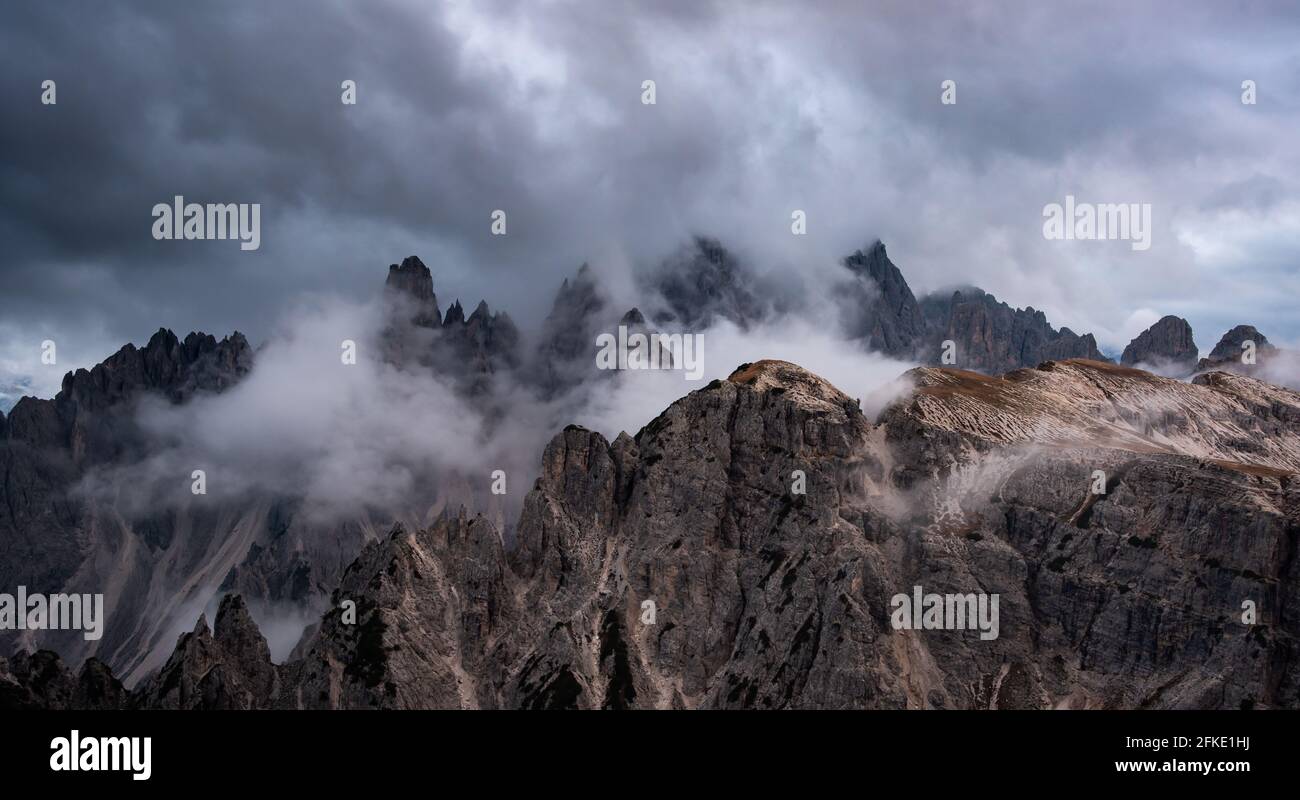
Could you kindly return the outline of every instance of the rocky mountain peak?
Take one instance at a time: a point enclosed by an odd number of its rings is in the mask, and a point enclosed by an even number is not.
[[[79,672],[74,674],[54,651],[39,650],[31,653],[21,651],[8,658],[0,657],[0,708],[19,709],[48,709],[107,710],[125,708],[129,702],[129,693],[113,675],[111,669],[100,660],[93,657],[86,659]]]
[[[426,328],[436,327],[442,319],[436,295],[433,290],[433,282],[431,272],[417,256],[412,255],[404,259],[400,265],[390,265],[385,285],[386,291],[412,306],[411,323],[419,327]]]
[[[863,341],[867,347],[899,358],[937,364],[947,348],[944,342],[952,342],[958,367],[994,374],[1054,359],[1079,358],[1105,360],[1091,335],[1079,336],[1066,327],[1058,331],[1050,325],[1043,311],[1031,307],[1016,309],[974,286],[936,292],[918,301],[897,266],[890,260],[884,244],[878,241],[846,258],[843,264],[858,278],[858,282],[841,287],[844,317],[848,322],[851,335]]]
[[[744,329],[763,319],[769,310],[769,305],[754,289],[754,278],[735,257],[717,239],[705,236],[694,236],[692,241],[662,263],[656,272],[648,277],[648,288],[658,294],[664,306],[650,315],[657,325],[671,325],[690,330],[697,330],[711,326],[719,319],[726,319]]]
[[[856,406],[856,402],[822,378],[795,364],[786,361],[769,359],[741,365],[726,379],[732,383],[765,393],[775,393],[803,409],[824,411]]]
[[[168,329],[159,329],[142,348],[128,344],[96,366],[67,373],[60,392],[51,400],[23,397],[5,422],[0,454],[6,478],[0,492],[0,538],[4,538],[4,558],[0,558],[0,585],[46,586],[45,591],[103,591],[103,580],[111,580],[126,623],[106,626],[103,639],[92,643],[69,632],[52,632],[36,640],[40,646],[56,647],[70,657],[94,654],[122,669],[151,650],[161,641],[161,633],[177,623],[174,608],[131,618],[146,594],[168,584],[155,558],[192,559],[198,569],[209,567],[200,556],[208,535],[227,535],[229,527],[216,534],[199,519],[163,509],[142,519],[78,492],[84,478],[116,463],[137,463],[156,454],[150,445],[157,440],[140,429],[140,401],[152,394],[179,405],[201,392],[221,392],[243,379],[253,366],[253,352],[245,337],[237,332],[223,339],[194,331],[181,339]],[[7,651],[32,644],[10,630],[0,632],[0,647]],[[172,541],[199,542],[196,550],[166,549]],[[116,564],[107,577],[90,564]],[[121,551],[138,553],[126,562],[112,560]],[[112,534],[102,534],[100,520],[112,520]],[[186,526],[188,536],[172,537],[179,526]]]
[[[1130,366],[1144,364],[1162,371],[1168,371],[1172,374],[1187,375],[1195,371],[1199,352],[1193,338],[1192,328],[1185,319],[1171,315],[1162,318],[1130,342],[1121,355],[1121,364]]]
[[[389,271],[386,281],[386,287],[409,295],[416,300],[428,300],[434,296],[431,271],[416,255],[406,257],[400,264],[393,264],[389,266]]]
[[[171,330],[160,328],[142,349],[128,344],[91,370],[79,369],[65,374],[60,394],[54,399],[61,405],[73,404],[83,410],[92,410],[113,404],[138,391],[149,390],[159,391],[178,403],[198,391],[219,391],[234,383],[251,369],[253,353],[245,337],[238,331],[219,341],[209,334],[191,332],[182,343]]]
[[[855,252],[843,260],[843,266],[853,274],[856,280],[841,286],[842,311],[852,337],[861,340],[866,347],[899,358],[913,358],[923,346],[925,334],[925,322],[916,299],[901,272],[890,260],[883,243],[877,239],[870,245]]]
[[[955,343],[955,366],[990,374],[1034,366],[1044,361],[1077,358],[1105,361],[1091,333],[1080,337],[1068,328],[1054,329],[1042,311],[1029,306],[1022,309],[1013,308],[990,293],[976,287],[963,287],[947,292],[937,292],[922,299],[920,303],[929,333],[925,360],[930,363],[938,363],[945,340]]]
[[[476,321],[483,322],[490,320],[492,316],[488,306],[485,300],[481,300],[467,320],[468,324]]]
[[[572,278],[565,278],[558,290],[543,325],[533,356],[531,369],[528,376],[546,398],[554,397],[590,376],[594,363],[594,340],[599,332],[608,331],[614,326],[605,292],[593,275],[588,265],[584,263]]]
[[[269,661],[269,650],[265,640],[261,635],[248,610],[246,603],[240,595],[226,595],[220,604],[215,619],[213,634],[215,641],[228,645],[235,645],[248,648],[255,653],[264,653]]]
[[[1284,352],[1268,342],[1270,341],[1252,325],[1238,325],[1225,333],[1208,356],[1198,363],[1197,370],[1203,372],[1213,370],[1218,370],[1247,375],[1257,374],[1263,366]],[[1243,344],[1248,341],[1255,343],[1254,360],[1247,360]]]
[[[552,321],[556,324],[579,321],[603,309],[605,302],[604,293],[587,263],[583,263],[572,278],[565,277],[553,301],[551,310],[548,315],[548,322]]]
[[[875,281],[884,285],[906,283],[902,278],[901,274],[889,259],[886,248],[881,240],[877,239],[870,244],[859,249],[844,259],[844,265],[853,271],[869,274]]]
[[[512,369],[518,364],[520,334],[512,319],[504,312],[492,313],[485,301],[481,301],[467,318],[459,299],[448,309],[441,329],[433,344],[432,363],[437,371],[453,378],[464,392],[472,396],[480,396],[487,392],[493,375],[499,371]]]
[[[1209,355],[1209,360],[1223,360],[1240,359],[1242,352],[1242,344],[1247,341],[1253,341],[1256,345],[1257,353],[1271,352],[1277,349],[1253,325],[1238,325],[1224,334]]]
[[[172,655],[158,673],[137,691],[137,702],[145,707],[167,709],[242,709],[271,707],[278,696],[279,673],[271,662],[266,642],[239,595],[225,595],[217,612],[214,632],[209,630],[205,615],[201,615],[194,630],[181,636]]]
[[[60,392],[51,400],[23,397],[12,409],[5,426],[8,437],[39,448],[70,448],[75,459],[103,460],[121,452],[130,433],[131,404],[143,392],[160,394],[175,404],[184,402],[198,392],[222,392],[242,379],[252,369],[253,351],[245,337],[237,331],[219,341],[209,334],[191,332],[182,342],[170,329],[159,329],[142,349],[129,343],[91,369],[78,369],[65,374]]]
[[[924,420],[930,430],[946,430],[995,444],[1030,443],[1060,447],[1094,445],[1134,452],[1165,452],[1285,471],[1300,471],[1300,428],[1289,420],[1300,420],[1300,394],[1247,377],[1223,374],[1189,383],[1133,368],[1081,359],[1046,362],[1033,369],[1022,369],[996,377],[953,369],[921,368],[907,374],[915,388],[904,402],[884,411],[885,417],[905,413]],[[1249,432],[1256,427],[1270,431],[1269,436],[1257,443]]]

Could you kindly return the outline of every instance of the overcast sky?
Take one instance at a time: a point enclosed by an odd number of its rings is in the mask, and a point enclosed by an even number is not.
[[[0,49],[0,384],[48,396],[66,369],[94,364],[129,340],[141,345],[158,327],[265,338],[288,301],[306,291],[363,297],[379,290],[388,264],[414,252],[432,268],[440,300],[503,306],[526,327],[541,321],[560,280],[584,261],[611,277],[668,255],[692,233],[712,234],[760,268],[817,279],[838,258],[878,236],[918,294],[957,284],[977,284],[1016,306],[1032,305],[1114,352],[1163,313],[1188,317],[1204,352],[1233,324],[1252,323],[1281,345],[1300,341],[1296,304],[1300,282],[1300,12],[1293,3],[690,2],[194,2],[50,2],[5,4]],[[154,241],[151,208],[179,194],[196,203],[261,203],[261,248],[245,253],[236,242]],[[1134,251],[1127,242],[1045,240],[1042,208],[1069,195],[1085,203],[1150,203],[1154,228],[1149,251]],[[60,346],[57,368],[38,364],[44,338]],[[490,235],[492,210],[508,212],[507,236]],[[807,212],[808,236],[790,235],[793,209]],[[359,86],[356,106],[339,102],[345,78]],[[57,105],[41,104],[43,80],[57,82]],[[944,80],[957,82],[956,105],[939,102]],[[1242,104],[1244,80],[1256,81],[1257,104]],[[646,79],[656,81],[656,104],[641,103]]]

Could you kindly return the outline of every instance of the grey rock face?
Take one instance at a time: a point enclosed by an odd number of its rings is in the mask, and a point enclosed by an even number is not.
[[[172,656],[157,674],[132,701],[141,707],[164,709],[223,709],[234,710],[270,707],[278,697],[280,689],[279,672],[271,663],[267,644],[249,615],[242,598],[232,594],[223,599],[216,619],[215,632],[210,632],[205,619],[201,617],[194,631],[181,636]]]
[[[1124,350],[1121,359],[1123,366],[1146,365],[1158,368],[1167,368],[1177,374],[1190,374],[1195,371],[1199,353],[1194,341],[1191,326],[1186,320],[1173,316],[1165,316],[1133,340]]]
[[[0,708],[17,709],[63,709],[108,710],[127,707],[130,701],[129,694],[107,666],[95,658],[86,659],[79,673],[75,674],[65,666],[57,654],[47,649],[31,653],[21,652],[8,659],[0,659]]]
[[[492,313],[482,300],[467,319],[458,300],[449,308],[440,333],[434,344],[434,368],[442,374],[452,376],[469,396],[481,396],[487,393],[492,376],[515,369],[519,362],[519,330],[506,312]]]
[[[232,604],[230,634],[187,633],[168,666],[134,697],[143,706],[192,703],[223,707],[702,708],[1186,708],[1297,707],[1300,681],[1295,645],[1300,608],[1295,542],[1300,516],[1300,395],[1247,377],[1211,372],[1191,384],[1089,360],[1068,360],[993,377],[957,370],[923,368],[911,373],[914,389],[871,422],[835,387],[792,364],[759,361],[680,399],[636,435],[607,439],[572,425],[552,439],[520,518],[518,547],[506,553],[494,526],[482,517],[445,517],[427,530],[396,529],[349,566],[326,614],[290,663],[271,669],[250,624]],[[997,638],[969,629],[897,630],[891,606],[919,585],[926,593],[998,595]],[[4,697],[40,696],[33,684],[66,686],[67,676],[36,680],[10,665]],[[1256,602],[1259,620],[1242,622],[1244,600]]]
[[[599,369],[597,365],[597,337],[604,334],[617,337],[620,325],[629,333],[651,334],[653,330],[638,307],[629,309],[619,318],[604,289],[595,278],[588,265],[584,264],[572,279],[565,279],[558,291],[527,365],[519,374],[522,381],[533,388],[542,400],[549,401],[567,393],[574,394],[598,390],[619,377],[615,371]]]
[[[1051,326],[1043,312],[1031,308],[1015,309],[980,289],[971,288],[928,296],[920,302],[929,332],[927,363],[938,363],[944,340],[955,343],[956,367],[994,374],[1024,367],[1032,367],[1045,361],[1078,358],[1107,361],[1098,349],[1093,334],[1077,335],[1067,327],[1057,330]]]
[[[855,252],[844,260],[844,265],[856,278],[842,287],[845,316],[851,336],[863,342],[866,347],[899,358],[914,358],[925,348],[926,324],[918,304],[901,272],[890,260],[882,243],[878,240],[869,247]]]
[[[0,653],[53,649],[75,664],[90,656],[113,666],[121,680],[130,686],[161,665],[174,645],[176,629],[193,626],[195,611],[218,586],[247,595],[255,604],[291,605],[310,610],[336,586],[339,573],[374,533],[351,521],[328,529],[299,519],[295,503],[259,496],[226,503],[192,503],[140,514],[123,512],[109,499],[77,492],[81,480],[93,471],[149,456],[136,424],[138,402],[150,395],[186,403],[198,392],[220,392],[240,381],[252,367],[252,351],[239,333],[221,341],[203,334],[191,334],[182,340],[162,330],[142,349],[129,345],[97,367],[68,374],[62,392],[51,400],[24,399],[14,425],[0,441],[0,584],[8,593],[21,584],[33,593],[104,592],[106,622],[101,640],[87,642],[80,631],[0,632]]]
[[[180,404],[201,392],[219,392],[235,384],[251,369],[253,354],[245,338],[237,333],[220,341],[206,334],[191,333],[182,341],[169,331],[160,329],[142,349],[129,344],[92,369],[67,373],[61,391],[51,400],[24,397],[13,409],[0,442],[0,540],[5,543],[0,565],[0,584],[8,592],[21,585],[40,593],[103,591],[97,569],[121,553],[132,553],[115,576],[120,595],[119,613],[128,614],[143,594],[132,575],[144,582],[171,543],[171,531],[144,525],[139,532],[123,533],[111,511],[95,506],[72,490],[89,469],[142,455],[144,438],[137,427],[135,412],[141,397],[152,394]],[[79,659],[94,653],[109,661],[116,648],[125,646],[129,626],[109,626],[102,641],[88,644],[78,631],[49,632],[38,638],[13,631],[0,632],[0,652],[43,647],[56,648]],[[203,531],[196,525],[194,538],[202,541]]]
[[[610,327],[610,311],[607,298],[587,265],[583,264],[572,279],[565,279],[557,293],[543,327],[534,352],[528,377],[545,399],[550,399],[589,379],[594,371],[594,343],[597,335]]]
[[[432,370],[449,378],[467,396],[478,397],[487,394],[493,375],[517,368],[519,360],[519,331],[507,313],[491,313],[486,303],[481,301],[468,319],[459,300],[453,302],[443,318],[440,313],[431,272],[418,257],[410,256],[399,265],[390,265],[385,291],[389,321],[383,336],[384,357],[390,362],[405,368]]]
[[[762,296],[756,288],[754,279],[728,250],[715,239],[698,235],[692,242],[662,264],[656,273],[650,277],[648,288],[663,299],[665,307],[650,316],[655,324],[677,330],[695,332],[712,325],[719,319],[727,319],[744,330],[767,316],[772,306],[772,298]]]
[[[411,532],[397,526],[387,539],[370,544],[346,572],[317,631],[301,645],[307,656],[288,667],[298,686],[295,706],[310,708],[494,707],[493,683],[501,681],[499,671],[514,658],[510,642],[499,641],[503,634],[520,626],[512,576],[507,569],[499,531],[483,517],[442,517],[431,529]],[[355,603],[355,620],[349,620],[347,602]]]
[[[850,336],[864,343],[865,347],[897,358],[939,364],[944,352],[944,341],[954,343],[955,367],[994,374],[1023,367],[1032,367],[1044,361],[1071,358],[1084,358],[1105,361],[1091,333],[1081,336],[1067,328],[1053,329],[1042,312],[1031,308],[1015,309],[976,287],[937,293],[916,300],[901,271],[890,260],[880,241],[848,257],[843,263],[854,275],[856,280],[839,287]]]
[[[1224,334],[1211,353],[1209,359],[1229,359],[1239,357],[1241,353],[1241,344],[1247,341],[1253,341],[1261,351],[1274,349],[1265,336],[1252,326],[1248,325],[1239,325]]]
[[[130,426],[131,403],[143,392],[154,392],[180,404],[199,392],[219,392],[234,384],[252,368],[252,352],[246,339],[237,332],[219,342],[212,335],[191,332],[182,342],[170,330],[160,329],[142,349],[129,344],[91,370],[80,369],[65,374],[61,390],[51,401],[24,396],[9,413],[6,439],[36,449],[65,449],[77,464],[104,462],[123,454],[136,437]]]
[[[409,256],[399,265],[390,265],[385,291],[404,301],[408,307],[410,323],[418,327],[433,328],[440,324],[441,314],[433,287],[432,273],[417,256]]]
[[[1277,354],[1279,349],[1269,343],[1266,337],[1252,325],[1238,325],[1225,333],[1208,356],[1200,361],[1197,366],[1198,371],[1221,370],[1250,375],[1255,373],[1259,367]],[[1244,358],[1246,351],[1242,346],[1247,342],[1254,342],[1254,363],[1248,363]]]

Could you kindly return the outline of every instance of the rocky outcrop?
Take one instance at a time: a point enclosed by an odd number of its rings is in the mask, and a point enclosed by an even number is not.
[[[1142,366],[1175,376],[1190,375],[1196,368],[1199,352],[1195,344],[1190,324],[1184,319],[1174,316],[1165,316],[1130,342],[1121,355],[1121,364],[1128,366]]]
[[[1275,349],[1268,341],[1253,325],[1239,325],[1225,333],[1207,358],[1214,360],[1224,360],[1236,358],[1240,358],[1242,350],[1242,344],[1247,341],[1255,343],[1257,350],[1261,352],[1268,351]]]
[[[20,652],[8,659],[0,659],[0,708],[17,709],[51,709],[111,710],[127,707],[130,702],[129,694],[107,666],[97,659],[89,657],[75,674],[65,665],[57,654],[48,650],[40,650],[33,653]]]
[[[588,265],[584,264],[572,279],[565,279],[558,291],[527,366],[519,377],[544,400],[549,401],[566,394],[580,394],[598,389],[606,381],[618,379],[618,371],[601,370],[597,364],[597,338],[604,333],[617,337],[620,326],[626,328],[628,335],[639,333],[647,335],[654,331],[639,308],[631,308],[618,318],[605,290],[594,277]]]
[[[959,437],[963,445],[944,449],[953,459],[971,449],[977,452],[1016,446],[1071,446],[1083,443],[1132,452],[1167,452],[1288,472],[1300,472],[1300,393],[1253,379],[1219,372],[1202,375],[1190,384],[1131,368],[1072,359],[992,377],[956,370],[921,368],[908,373],[915,388],[906,401],[889,408],[881,419],[888,430],[907,433],[923,422],[928,436]],[[900,464],[909,467],[927,460],[920,452],[909,452]]]
[[[32,389],[30,377],[7,374],[0,381],[0,420],[11,410],[14,404],[22,397],[31,393]],[[3,422],[0,422],[0,436],[3,436]]]
[[[866,348],[898,358],[913,359],[925,348],[926,324],[918,304],[902,274],[889,258],[883,243],[878,240],[864,250],[858,250],[842,262],[855,278],[841,287],[842,312],[851,337],[862,342]]]
[[[391,300],[402,305],[410,324],[423,328],[434,328],[440,325],[442,317],[434,291],[431,272],[417,256],[409,256],[399,264],[390,265],[385,285],[385,291]]]
[[[218,611],[214,631],[210,632],[205,618],[201,616],[194,630],[181,636],[170,659],[134,699],[134,704],[146,708],[169,709],[213,709],[236,710],[271,707],[278,698],[281,685],[279,671],[271,662],[267,643],[252,620],[242,598],[236,595],[228,595],[223,600]]]
[[[1300,526],[1300,395],[1247,377],[1212,372],[1189,384],[1093,360],[1065,360],[991,377],[968,371],[925,368],[910,373],[913,389],[870,422],[852,400],[818,377],[784,361],[751,364],[678,400],[636,435],[613,440],[572,425],[551,440],[519,520],[517,547],[507,552],[494,525],[482,517],[445,516],[428,529],[397,528],[349,566],[326,614],[287,664],[271,668],[245,616],[229,612],[231,634],[186,633],[167,667],[135,696],[143,706],[358,708],[1251,708],[1300,706],[1296,540]],[[996,628],[899,626],[897,598],[919,592],[999,600]],[[36,696],[28,677],[6,679],[6,696]],[[1259,617],[1242,619],[1248,599]]]
[[[839,287],[841,314],[847,325],[850,338],[860,341],[866,348],[898,358],[932,364],[946,364],[974,371],[996,374],[1023,367],[1031,367],[1048,360],[1083,358],[1105,361],[1091,333],[1081,336],[1066,328],[1054,329],[1041,311],[1030,308],[1016,309],[975,287],[931,294],[917,301],[899,268],[889,259],[884,245],[878,241],[846,258],[843,263],[855,278]]]
[[[418,257],[410,256],[399,265],[390,265],[384,296],[387,305],[388,323],[383,333],[384,358],[405,369],[426,369],[448,378],[467,396],[480,397],[487,393],[494,375],[513,370],[520,364],[520,334],[512,319],[505,312],[493,313],[483,300],[467,318],[459,300],[453,302],[443,318],[440,313],[431,272]]]
[[[772,298],[764,295],[757,279],[718,240],[696,235],[691,243],[663,262],[655,272],[647,278],[645,288],[663,302],[649,317],[656,325],[676,331],[697,332],[711,326],[721,319],[728,320],[744,330],[768,316],[772,307]]]
[[[1280,351],[1268,341],[1269,340],[1252,325],[1238,325],[1225,333],[1208,356],[1200,360],[1197,366],[1197,371],[1220,370],[1250,375],[1255,374],[1262,365],[1274,357]],[[1246,346],[1247,342],[1253,343],[1253,347]]]
[[[120,456],[136,438],[129,422],[132,402],[145,392],[160,394],[175,403],[184,402],[198,392],[220,392],[237,382],[251,369],[253,353],[245,337],[237,332],[219,342],[211,335],[191,332],[183,341],[167,329],[158,330],[143,349],[129,344],[90,370],[80,369],[65,374],[60,392],[51,401],[24,396],[8,414],[7,441],[36,449],[61,449],[80,465],[102,462]]]
[[[440,374],[452,377],[469,397],[487,395],[493,375],[514,370],[519,364],[520,334],[513,321],[506,312],[492,313],[486,303],[481,301],[467,319],[460,304],[457,300],[448,310],[439,337],[435,339],[434,367]]]
[[[299,688],[294,706],[308,708],[492,707],[497,704],[493,686],[503,680],[499,672],[513,659],[512,644],[501,637],[525,627],[505,559],[500,533],[485,517],[445,516],[427,530],[409,531],[399,526],[383,541],[372,543],[348,569],[319,628],[299,647],[307,653],[302,661],[291,666]]]
[[[92,502],[75,488],[89,470],[146,455],[136,417],[137,405],[148,396],[174,403],[186,402],[199,392],[221,392],[238,382],[251,369],[253,354],[245,338],[237,333],[219,341],[208,334],[190,333],[183,341],[169,330],[159,330],[142,349],[129,344],[92,369],[80,369],[65,375],[62,390],[51,400],[23,397],[8,417],[0,443],[0,541],[4,542],[4,557],[0,559],[0,587],[24,586],[41,593],[103,591],[99,570],[120,567],[113,584],[119,592],[117,613],[131,614],[132,602],[141,600],[131,576],[145,579],[170,544],[172,532],[144,524],[138,532],[125,533],[115,512]],[[0,632],[0,653],[51,647],[79,660],[94,653],[108,660],[114,647],[123,645],[130,626],[111,626],[101,642],[88,644],[78,631],[57,631],[40,634],[8,630]],[[191,535],[203,539],[198,526]]]
[[[528,377],[544,399],[549,399],[572,389],[591,377],[594,364],[594,343],[597,335],[609,327],[609,302],[588,266],[584,263],[572,279],[565,279],[557,293],[535,348]]]
[[[1043,312],[1032,308],[1016,309],[978,288],[966,288],[947,293],[937,293],[924,298],[920,305],[926,320],[928,337],[924,360],[932,364],[941,364],[946,341],[952,342],[953,366],[974,371],[996,374],[1024,367],[1032,367],[1044,361],[1077,358],[1105,361],[1092,334],[1078,335],[1068,328],[1058,330],[1051,326]]]

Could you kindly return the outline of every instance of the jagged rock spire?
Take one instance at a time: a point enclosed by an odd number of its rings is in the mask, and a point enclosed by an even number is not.
[[[420,327],[430,328],[437,325],[441,317],[430,271],[417,256],[409,256],[399,264],[390,265],[386,285],[386,290],[414,305],[411,323]]]

